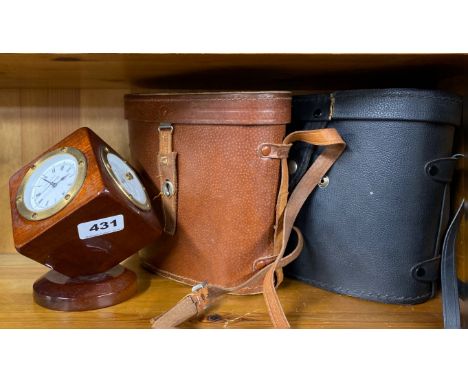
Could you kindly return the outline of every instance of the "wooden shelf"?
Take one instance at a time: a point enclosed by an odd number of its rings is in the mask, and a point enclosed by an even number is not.
[[[48,269],[18,254],[2,254],[0,264],[0,328],[149,328],[149,319],[167,310],[182,297],[190,291],[190,287],[153,275],[142,269],[139,265],[137,255],[131,258],[124,264],[138,273],[139,291],[135,297],[121,304],[99,310],[83,312],[61,312],[48,310],[34,303],[32,296],[32,284]],[[286,279],[279,289],[279,295],[292,328],[442,328],[441,303],[439,297],[422,304],[411,306],[389,305],[365,301],[324,291],[300,282]],[[208,312],[203,318],[195,319],[183,325],[184,328],[270,328],[271,326],[262,295],[254,296],[228,296]]]
[[[465,94],[468,87],[466,72],[468,65],[468,55],[451,54],[231,54],[0,54],[0,88],[107,88],[158,89],[253,90],[330,90],[350,88],[399,87],[446,88]]]

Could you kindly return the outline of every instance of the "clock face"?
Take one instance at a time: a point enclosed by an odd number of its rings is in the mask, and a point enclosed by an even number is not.
[[[110,152],[108,148],[104,148],[102,155],[103,161],[107,170],[120,189],[131,202],[141,209],[150,211],[151,207],[147,193],[141,181],[135,172],[124,160],[114,153]]]
[[[16,202],[19,213],[28,220],[39,220],[44,219],[53,215],[65,207],[79,191],[86,175],[86,160],[84,155],[79,150],[69,147],[65,147],[54,151],[43,156],[28,170],[18,191]]]

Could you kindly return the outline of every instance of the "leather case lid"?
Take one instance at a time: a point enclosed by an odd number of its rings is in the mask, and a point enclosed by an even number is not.
[[[446,124],[457,126],[461,123],[462,107],[462,98],[448,92],[429,90],[407,89],[373,89],[371,90],[355,90],[339,91],[326,95],[322,94],[314,95],[298,96],[293,98],[293,119],[305,121],[336,120],[388,120],[419,121]]]
[[[291,92],[211,92],[209,93],[171,93],[149,94],[130,94],[125,96],[125,118],[131,120],[153,122],[164,122],[186,124],[246,125],[272,125],[289,123],[291,118]]]

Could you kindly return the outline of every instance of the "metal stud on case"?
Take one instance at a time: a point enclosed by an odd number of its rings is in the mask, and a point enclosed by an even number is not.
[[[293,160],[289,159],[291,160],[288,160],[288,165],[289,175],[290,173],[292,175],[296,173],[298,166],[297,162]]]
[[[174,195],[174,186],[171,181],[167,180],[163,183],[162,189],[162,193],[167,197],[170,197]]]
[[[324,176],[318,184],[318,187],[323,189],[327,187],[329,184],[329,180],[328,176]]]

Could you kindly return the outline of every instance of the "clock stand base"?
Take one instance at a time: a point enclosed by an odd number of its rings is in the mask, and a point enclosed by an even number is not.
[[[137,278],[135,273],[121,265],[118,265],[106,272],[89,276],[81,276],[72,278],[52,270],[36,281],[33,286],[33,294],[35,302],[40,305],[49,309],[63,311],[80,311],[98,309],[118,304],[132,297],[137,291]]]

